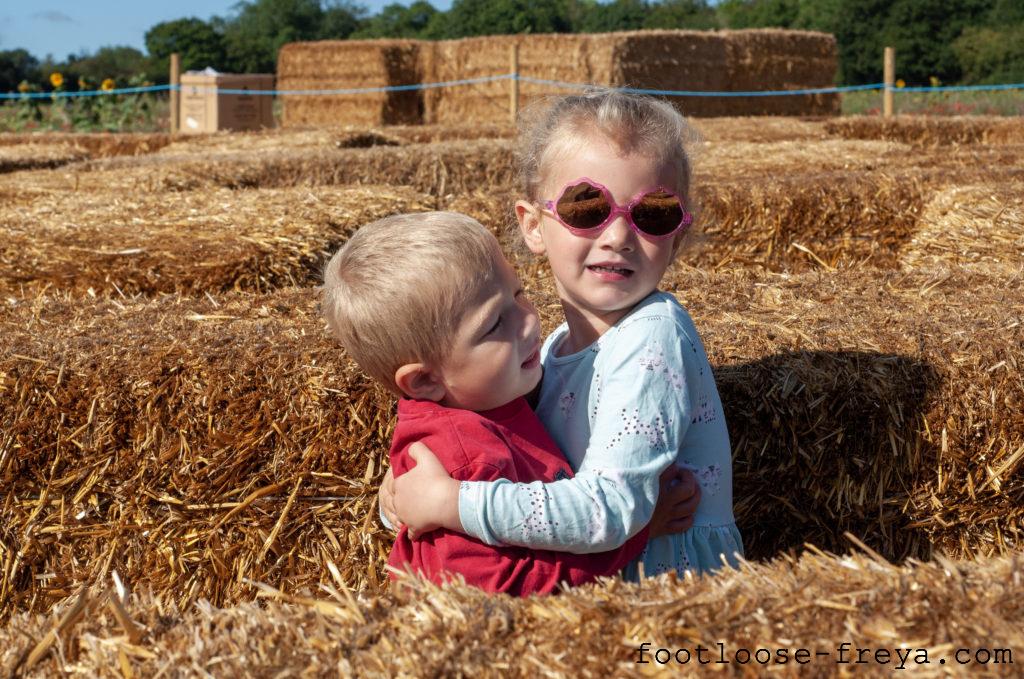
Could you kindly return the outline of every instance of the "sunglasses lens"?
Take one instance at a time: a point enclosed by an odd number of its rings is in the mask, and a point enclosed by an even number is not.
[[[685,211],[678,197],[672,193],[659,191],[646,194],[632,209],[632,216],[635,224],[642,231],[653,236],[663,236],[671,233],[683,223]]]
[[[566,187],[555,205],[556,212],[561,220],[572,228],[581,229],[593,229],[604,223],[610,215],[612,208],[603,191],[587,182],[583,182]]]

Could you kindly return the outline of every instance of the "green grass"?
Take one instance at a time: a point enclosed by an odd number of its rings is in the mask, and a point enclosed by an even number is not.
[[[1024,90],[949,92],[930,93],[902,92],[897,89],[894,95],[894,107],[897,114],[954,116],[959,115],[982,115],[1015,116],[1024,115]],[[842,101],[842,115],[880,115],[882,106],[882,91],[863,91],[844,93]]]

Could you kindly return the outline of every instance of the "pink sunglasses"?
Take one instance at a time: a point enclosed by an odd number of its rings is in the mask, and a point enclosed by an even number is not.
[[[673,192],[662,187],[647,190],[632,199],[626,207],[616,204],[609,190],[599,183],[587,178],[581,178],[567,184],[561,191],[557,200],[545,202],[545,207],[564,226],[576,235],[587,236],[599,233],[618,216],[622,215],[637,234],[652,240],[659,240],[670,237],[693,222],[693,217],[685,208],[680,198]]]

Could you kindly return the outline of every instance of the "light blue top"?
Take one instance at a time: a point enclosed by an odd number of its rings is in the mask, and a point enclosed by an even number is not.
[[[588,348],[560,357],[557,350],[569,332],[565,323],[549,336],[540,352],[545,371],[537,413],[575,471],[576,477],[550,483],[462,482],[459,499],[460,518],[467,533],[493,545],[506,544],[579,553],[601,552],[618,547],[650,521],[659,491],[659,476],[673,461],[694,471],[703,491],[693,527],[688,532],[651,539],[642,555],[623,571],[626,578],[638,579],[641,565],[646,576],[669,571],[710,571],[742,554],[742,542],[732,512],[732,475],[730,445],[721,403],[704,347],[687,312],[672,295],[655,291]]]

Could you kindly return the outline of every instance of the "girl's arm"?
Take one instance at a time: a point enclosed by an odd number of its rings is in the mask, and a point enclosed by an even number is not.
[[[693,414],[685,370],[696,363],[687,355],[693,344],[670,316],[654,315],[628,320],[600,351],[608,352],[603,375],[595,376],[592,389],[599,389],[593,402],[592,431],[586,454],[575,478],[548,483],[515,483],[501,479],[491,482],[416,483],[411,476],[403,494],[402,477],[396,480],[396,510],[408,525],[423,520],[465,532],[491,545],[508,544],[579,553],[595,553],[617,548],[649,522],[659,494],[659,475],[673,463]],[[425,513],[417,514],[417,503],[424,503]]]

